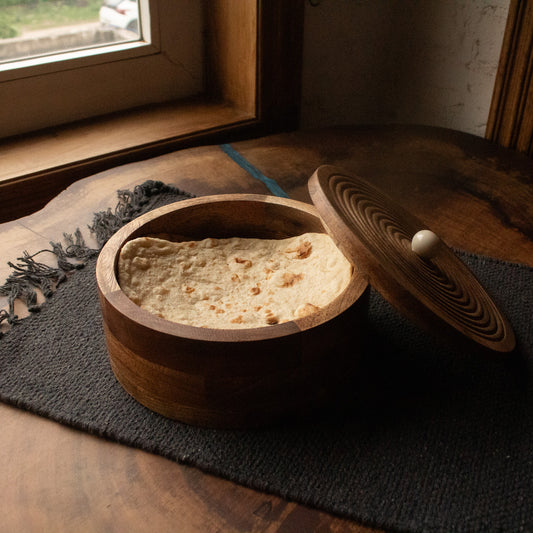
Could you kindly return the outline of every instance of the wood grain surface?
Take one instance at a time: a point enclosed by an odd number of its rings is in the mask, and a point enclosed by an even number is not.
[[[362,525],[269,495],[253,491],[153,455],[111,443],[5,405],[0,405],[2,428],[0,439],[2,514],[0,531],[286,531],[346,531],[355,532],[370,531]],[[482,139],[454,131],[421,127],[349,127],[283,134],[240,142],[233,145],[247,160],[280,185],[292,198],[308,202],[307,180],[320,164],[334,164],[363,177],[382,189],[437,232],[448,245],[473,252],[533,265],[533,163],[530,158],[514,153]],[[0,226],[2,259],[0,277],[5,278],[10,270],[5,263],[18,257],[23,249],[34,251],[48,246],[48,241],[61,239],[62,233],[81,228],[90,241],[86,227],[94,212],[115,205],[117,189],[130,188],[148,179],[158,179],[198,195],[240,192],[266,194],[265,184],[253,179],[216,146],[207,146],[178,152],[110,170],[75,183],[35,214]]]
[[[531,75],[531,65],[533,58],[533,7],[531,3],[518,0],[510,0],[506,26],[489,114],[487,122],[486,137],[507,147],[533,156],[533,83]]]

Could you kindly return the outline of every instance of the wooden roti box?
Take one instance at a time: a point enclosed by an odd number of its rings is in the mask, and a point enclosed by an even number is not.
[[[403,314],[420,326],[449,340],[494,353],[505,353],[514,349],[515,339],[511,326],[474,276],[449,248],[423,224],[370,184],[335,167],[324,166],[317,169],[309,181],[309,189],[314,205],[270,196],[240,194],[218,195],[181,201],[152,211],[131,222],[117,232],[102,249],[97,264],[96,273],[106,338],[112,369],[125,390],[145,406],[161,414],[190,424],[213,427],[246,427],[264,425],[331,405],[354,386],[358,359],[364,346],[369,284],[376,289]],[[168,321],[138,307],[121,291],[117,278],[117,263],[121,248],[127,241],[142,236],[170,234],[177,240],[232,237],[283,238],[299,235],[308,232],[328,233],[354,267],[352,279],[346,290],[326,307],[301,319],[259,328],[229,330],[194,327]]]
[[[300,202],[269,196],[236,194],[205,197],[182,201],[158,209],[138,218],[117,232],[101,251],[97,266],[97,279],[107,344],[112,368],[119,382],[138,401],[154,411],[190,424],[214,427],[242,427],[262,425],[293,415],[307,413],[332,401],[346,387],[355,370],[358,358],[357,337],[363,338],[367,281],[355,271],[347,290],[329,305],[313,315],[289,322],[259,328],[226,330],[194,327],[168,321],[138,307],[119,288],[116,270],[120,250],[126,241],[142,236],[165,233],[179,240],[199,240],[207,237],[220,238],[228,237],[285,238],[309,232],[327,232],[314,206]]]

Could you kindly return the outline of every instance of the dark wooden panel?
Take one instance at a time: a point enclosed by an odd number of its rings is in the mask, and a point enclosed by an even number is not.
[[[506,147],[514,149],[529,155],[533,155],[533,3],[522,0],[512,0],[510,5],[508,18],[490,112],[486,132],[486,137]]]

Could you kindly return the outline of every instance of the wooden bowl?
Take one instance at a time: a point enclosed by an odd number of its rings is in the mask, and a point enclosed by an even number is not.
[[[137,306],[121,291],[117,279],[117,262],[122,245],[133,238],[157,234],[172,234],[176,240],[199,240],[207,237],[220,238],[228,237],[285,238],[308,232],[327,232],[314,205],[270,196],[234,194],[212,196],[182,201],[157,209],[136,219],[119,230],[102,249],[97,263],[96,274],[106,339],[111,365],[116,377],[126,391],[146,407],[161,414],[190,424],[213,427],[247,427],[268,424],[286,416],[306,413],[331,401],[347,386],[354,373],[363,336],[368,281],[355,270],[347,290],[328,306],[304,318],[280,324],[258,328],[229,330],[194,327],[165,320]]]

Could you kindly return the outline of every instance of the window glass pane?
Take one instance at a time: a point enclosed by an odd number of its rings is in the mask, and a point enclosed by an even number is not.
[[[140,40],[139,8],[137,0],[0,0],[0,62],[7,62],[74,50],[124,42]]]
[[[132,108],[176,100],[204,93],[204,53],[203,38],[206,2],[197,0],[139,0],[134,3],[139,9],[140,34],[133,41],[117,42],[50,55],[0,62],[0,139],[6,137]],[[95,11],[96,23],[100,25],[100,10],[108,0],[99,0]],[[20,3],[28,0],[0,0],[0,14],[7,1]],[[82,0],[88,4],[95,0]]]

